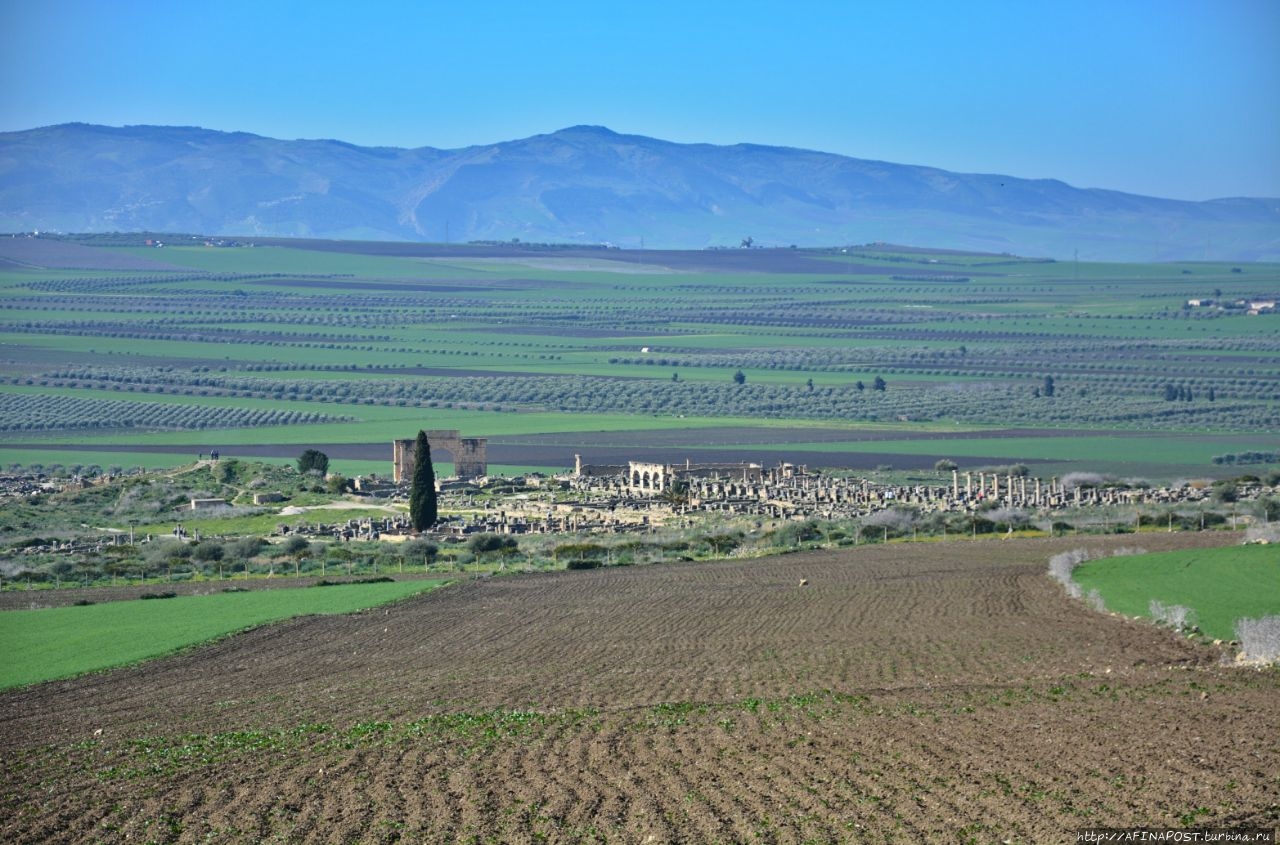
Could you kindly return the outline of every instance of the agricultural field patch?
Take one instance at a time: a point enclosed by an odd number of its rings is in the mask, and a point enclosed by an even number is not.
[[[0,267],[8,266],[26,269],[88,269],[130,271],[143,270],[173,270],[178,268],[161,260],[156,260],[154,253],[149,256],[121,255],[67,241],[22,237],[0,237]]]
[[[869,470],[885,465],[901,467],[930,467],[940,459],[959,458],[965,466],[977,467],[1030,462],[1031,466],[1050,465],[1044,455],[1053,453],[1038,440],[1032,442],[1041,448],[1034,453],[1023,451],[1016,442],[976,441],[984,445],[955,447],[950,439],[877,440],[866,442],[796,442],[784,435],[769,443],[747,438],[737,442],[712,435],[711,445],[695,445],[699,431],[672,440],[662,436],[649,443],[648,432],[640,431],[605,445],[595,432],[583,432],[574,436],[556,435],[554,443],[524,442],[524,437],[511,444],[501,437],[490,440],[487,451],[491,467],[520,466],[544,472],[562,472],[573,466],[577,455],[587,464],[624,465],[631,460],[661,463],[671,460],[713,464],[742,456],[771,465],[782,461],[836,470]],[[163,467],[184,464],[200,451],[209,451],[209,440],[191,441],[161,445],[117,445],[85,446],[78,450],[45,444],[16,444],[0,449],[0,463],[30,464],[38,459],[47,464],[95,463],[126,466]],[[391,449],[386,441],[366,443],[312,443],[336,462],[335,466],[353,474],[359,464],[364,474],[390,472]],[[300,447],[292,443],[227,445],[237,439],[220,435],[216,442],[227,456],[282,462],[295,458]],[[1092,466],[1122,472],[1135,458],[1117,444],[1117,458],[1075,447],[1062,450],[1075,461],[1087,454]]]
[[[1163,463],[1208,464],[1214,454],[1219,454],[1240,439],[1227,437],[1209,439],[1192,435],[1123,432],[1103,435],[1078,431],[1027,437],[925,437],[902,440],[891,438],[883,440],[812,443],[797,443],[790,446],[801,458],[813,453],[848,452],[896,453],[904,457],[913,454],[932,456],[944,453],[953,457],[981,461],[1003,460],[1015,462],[1068,461],[1082,463],[1093,461],[1095,465],[1118,466],[1128,462],[1137,465]]]
[[[353,252],[362,255],[446,259],[457,258],[498,263],[534,264],[558,269],[581,266],[584,261],[672,269],[715,272],[831,272],[830,268],[808,251],[772,250],[754,253],[732,250],[678,251],[662,250],[622,250],[589,248],[557,247],[551,250],[510,244],[492,245],[451,245],[379,242],[343,243],[287,239],[260,239],[263,244],[274,244],[302,250]]]
[[[0,693],[0,744],[8,761],[0,776],[0,835],[12,843],[87,842],[106,837],[239,842],[387,835],[435,841],[674,842],[749,841],[1062,841],[1080,826],[1275,827],[1280,820],[1272,776],[1280,762],[1280,677],[1222,665],[1228,654],[1147,624],[1094,613],[1044,574],[1048,556],[1074,547],[1069,538],[869,547],[748,561],[630,567],[468,581],[370,613],[286,621],[136,667]],[[1222,543],[1207,533],[1143,537],[1154,552]],[[1131,539],[1099,537],[1089,543],[1103,553]]]
[[[307,615],[344,614],[405,598],[438,586],[440,582],[415,581],[369,584],[342,584],[325,588],[225,592],[220,585],[208,584],[209,595],[177,595],[160,587],[142,593],[134,601],[0,613],[0,639],[5,643],[8,655],[0,672],[0,688],[14,687],[96,671],[148,659],[269,622]]]
[[[1207,636],[1227,640],[1236,638],[1236,622],[1242,618],[1256,619],[1266,616],[1280,616],[1280,555],[1273,546],[1250,545],[1216,549],[1200,549],[1115,557],[1085,562],[1074,571],[1074,578],[1084,591],[1097,590],[1109,610],[1132,616],[1150,616],[1153,600],[1165,606],[1179,605],[1194,610],[1194,617],[1187,623],[1197,625]]]
[[[232,428],[250,428],[350,420],[350,417],[336,418],[312,411],[267,410],[236,407],[213,408],[193,403],[160,403],[37,394],[22,394],[0,391],[0,432],[37,432],[45,434],[87,430],[194,430]]]
[[[875,246],[814,250],[712,250],[678,253],[508,245],[367,244],[261,240],[257,246],[211,247],[170,235],[163,251],[70,237],[48,241],[48,249],[103,256],[101,269],[0,269],[0,385],[46,397],[0,430],[0,447],[68,439],[56,401],[181,403],[204,439],[280,454],[322,443],[372,444],[411,435],[419,428],[458,428],[478,437],[533,437],[567,431],[676,431],[690,448],[728,447],[728,459],[753,459],[763,446],[810,442],[777,433],[789,428],[898,426],[912,442],[920,429],[1028,430],[1024,443],[971,445],[971,457],[1089,462],[1082,469],[1153,475],[1223,474],[1206,445],[1171,459],[1172,444],[1193,433],[1207,444],[1250,435],[1261,450],[1280,434],[1280,347],[1273,314],[1248,315],[1248,303],[1276,298],[1280,272],[1272,265],[1175,264],[1078,264]],[[162,425],[121,427],[111,414],[95,413],[106,429],[75,429],[77,446],[189,446],[196,441]],[[1068,449],[1057,432],[1158,434],[1151,449]],[[921,441],[886,451],[885,462],[926,469],[944,451]],[[698,435],[723,423],[772,427],[777,438],[729,443]],[[238,425],[264,404],[272,411],[318,415],[329,422]],[[870,451],[826,447],[811,454],[848,468],[866,464]],[[523,447],[499,462],[559,468],[566,459],[537,455]],[[166,267],[118,265],[162,259]]]

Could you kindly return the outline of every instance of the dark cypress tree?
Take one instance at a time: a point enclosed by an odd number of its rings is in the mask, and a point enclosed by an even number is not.
[[[417,533],[431,528],[438,520],[438,508],[434,471],[431,460],[430,447],[425,431],[419,431],[415,444],[414,461],[409,507],[411,527]]]

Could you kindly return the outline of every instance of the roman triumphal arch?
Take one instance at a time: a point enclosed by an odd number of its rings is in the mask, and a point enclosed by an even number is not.
[[[454,475],[463,480],[487,475],[486,438],[461,438],[458,430],[432,430],[425,432],[432,450],[441,449],[452,455],[454,463]],[[393,479],[397,484],[412,477],[415,455],[416,438],[393,441]]]

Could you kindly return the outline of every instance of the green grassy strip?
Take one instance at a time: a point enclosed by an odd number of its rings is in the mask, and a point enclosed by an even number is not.
[[[439,581],[406,581],[331,587],[270,590],[181,597],[161,600],[111,602],[98,605],[0,613],[0,641],[4,656],[0,663],[0,688],[20,686],[138,662],[259,625],[305,615],[347,613],[404,598],[440,586]]]
[[[1074,577],[1085,592],[1097,589],[1109,610],[1132,616],[1149,616],[1150,601],[1155,600],[1165,605],[1182,605],[1195,610],[1198,625],[1207,636],[1222,639],[1234,639],[1236,620],[1280,614],[1280,555],[1274,546],[1253,545],[1212,549],[1200,549],[1132,556],[1113,557],[1086,563],[1075,570]]]
[[[86,466],[97,465],[102,468],[117,467],[129,470],[140,466],[151,471],[192,464],[195,454],[150,452],[126,452],[110,450],[95,451],[91,445],[65,446],[52,444],[47,447],[31,448],[16,448],[0,446],[0,469],[15,463],[26,467],[37,463],[46,467],[58,464],[68,467],[78,464]],[[293,464],[295,459],[254,458],[262,463]],[[381,471],[391,464],[388,458]]]
[[[303,513],[283,514],[276,510],[256,515],[184,519],[184,514],[199,512],[188,511],[166,520],[136,525],[135,532],[140,536],[169,534],[177,523],[191,532],[229,536],[270,535],[279,525],[286,525],[292,528],[304,525],[324,524],[333,525],[345,523],[349,520],[381,519],[389,514],[380,507],[368,508],[308,508]]]
[[[928,455],[943,453],[953,458],[989,458],[994,456],[1006,459],[1075,461],[1125,463],[1148,463],[1159,462],[1203,465],[1208,469],[1212,456],[1226,452],[1262,447],[1263,438],[1231,435],[1145,433],[1140,437],[1105,436],[973,438],[969,439],[946,438],[807,443],[732,445],[728,449],[757,448],[762,451],[785,451],[801,461],[803,453],[858,453]],[[706,446],[710,449],[723,448],[719,446]]]
[[[149,452],[126,452],[99,450],[87,445],[81,448],[55,447],[30,449],[0,447],[0,468],[5,468],[12,464],[27,466],[38,463],[47,467],[58,464],[68,467],[78,464],[86,466],[97,465],[104,468],[117,466],[127,470],[140,467],[150,470],[159,470],[189,466],[192,462],[192,455],[185,453]],[[391,478],[391,447],[388,444],[386,460],[362,460],[331,458],[330,472],[349,477],[375,475]],[[537,472],[550,475],[561,471],[566,467],[497,464],[489,463],[489,473],[493,476],[511,476]],[[293,466],[297,458],[289,457],[253,457],[254,462]]]

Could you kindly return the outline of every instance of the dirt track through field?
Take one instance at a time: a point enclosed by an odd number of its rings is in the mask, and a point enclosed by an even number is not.
[[[1145,624],[1096,614],[1068,598],[1043,573],[1055,550],[1134,545],[1127,537],[878,546],[760,560],[611,569],[470,581],[385,609],[274,625],[152,664],[0,694],[0,746],[5,758],[0,838],[7,842],[260,842],[840,842],[1071,841],[1070,829],[1095,825],[1215,826],[1280,823],[1280,680],[1276,674],[1221,666],[1222,650],[1189,642]],[[1223,543],[1222,535],[1172,534],[1137,538],[1149,550]]]

